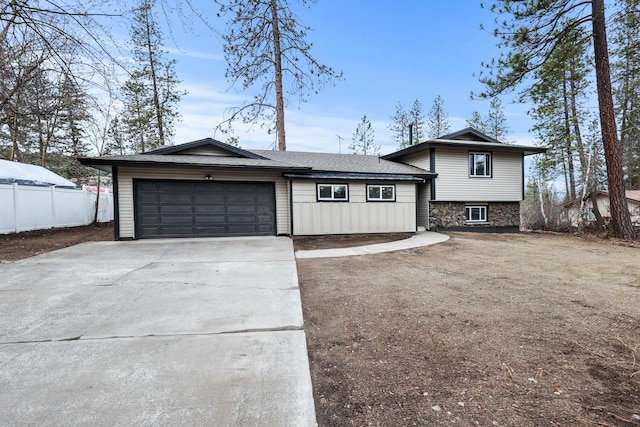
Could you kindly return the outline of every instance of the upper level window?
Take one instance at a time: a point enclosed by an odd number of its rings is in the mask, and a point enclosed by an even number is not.
[[[471,152],[469,155],[469,173],[471,177],[492,177],[491,164],[491,153]]]
[[[318,201],[348,201],[348,184],[317,184],[317,195]]]
[[[367,185],[367,201],[395,201],[395,185]]]

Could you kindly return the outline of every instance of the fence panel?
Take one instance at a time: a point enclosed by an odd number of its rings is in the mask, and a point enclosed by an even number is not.
[[[70,227],[90,224],[94,217],[96,198],[95,194],[85,190],[64,189],[51,187],[22,186],[17,184],[0,185],[0,234],[4,234],[56,227]],[[98,222],[107,222],[113,220],[113,198],[111,194],[101,193],[100,198]]]

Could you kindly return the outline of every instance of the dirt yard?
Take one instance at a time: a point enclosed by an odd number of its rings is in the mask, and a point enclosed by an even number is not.
[[[13,261],[18,260],[70,246],[80,243],[90,241],[105,241],[114,240],[114,227],[112,222],[85,226],[65,228],[57,228],[25,232],[14,234],[0,234],[0,262],[5,261]]]
[[[430,247],[384,254],[331,259],[298,259],[298,267],[319,426],[432,426],[437,425],[492,426],[640,426],[640,248],[617,245],[609,241],[591,241],[569,236],[534,234],[486,234],[452,233],[450,241]]]

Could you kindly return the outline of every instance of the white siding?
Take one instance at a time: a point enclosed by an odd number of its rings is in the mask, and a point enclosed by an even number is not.
[[[416,232],[416,203],[415,183],[396,183],[396,202],[366,202],[366,183],[361,181],[349,181],[349,202],[318,202],[316,192],[316,181],[293,181],[293,219],[294,235],[312,235],[335,234],[401,232]]]
[[[488,178],[480,177],[469,177],[469,163],[467,151],[457,150],[437,149],[435,153],[435,165],[438,176],[435,180],[436,185],[435,200],[440,201],[469,201],[498,202],[521,201],[523,184],[522,158],[520,153],[506,153],[496,152],[492,153],[493,176]]]
[[[418,206],[417,210],[418,220],[418,225],[424,227],[429,228],[429,202],[431,198],[430,195],[430,181],[427,181],[426,183],[418,185]]]
[[[118,168],[118,182],[119,228],[120,238],[135,238],[133,183],[133,178],[148,179],[199,180],[203,179],[206,174],[212,175],[214,180],[221,181],[250,181],[275,182],[276,204],[276,218],[277,234],[290,234],[287,181],[278,173],[244,172],[240,174],[231,172],[199,170],[198,169]]]
[[[399,161],[425,170],[426,171],[430,171],[430,154],[429,150],[423,150],[423,151],[403,157]]]

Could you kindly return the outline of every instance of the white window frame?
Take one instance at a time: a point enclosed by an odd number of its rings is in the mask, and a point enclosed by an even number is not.
[[[468,168],[470,177],[488,178],[492,177],[492,153],[488,152],[469,152],[469,163]],[[485,156],[485,174],[476,174],[476,156]]]
[[[366,184],[366,194],[367,202],[396,202],[396,188],[395,184]],[[383,190],[382,192],[383,187],[390,187],[392,190],[392,198],[383,198]],[[380,196],[377,198],[371,197],[369,192],[370,188],[375,188],[375,187],[379,188],[379,192]]]
[[[465,218],[467,223],[484,223],[488,222],[488,205],[466,205],[465,208]],[[472,219],[472,214],[474,209],[478,209],[479,219]]]
[[[347,183],[336,183],[332,184],[326,183],[317,183],[316,185],[317,201],[342,202],[349,202],[349,187]],[[331,197],[322,197],[320,193],[320,187],[331,187]],[[336,198],[336,189],[339,187],[345,187],[345,198]]]

